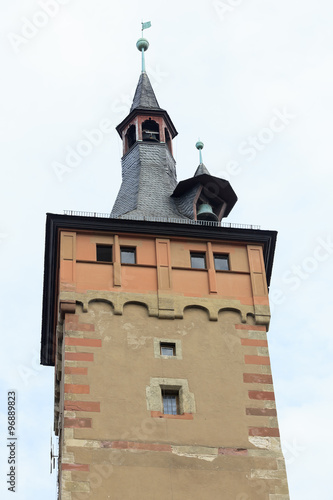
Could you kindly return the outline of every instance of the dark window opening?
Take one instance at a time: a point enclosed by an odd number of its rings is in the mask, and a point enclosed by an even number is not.
[[[215,270],[230,270],[229,263],[229,257],[228,255],[224,255],[214,254],[214,260]]]
[[[160,349],[161,355],[170,356],[175,356],[176,354],[176,347],[175,343],[169,343],[161,342],[160,345]]]
[[[96,247],[96,260],[99,262],[112,262],[112,246],[110,245],[103,245],[97,244]]]
[[[191,259],[191,267],[197,269],[206,269],[206,260],[205,253],[192,253],[192,251],[190,255]]]
[[[126,136],[127,150],[131,148],[136,141],[136,129],[135,125],[131,125],[128,130],[126,134]]]
[[[176,415],[180,414],[179,405],[179,390],[168,390],[162,389],[163,411],[164,414]]]
[[[121,247],[120,251],[121,255],[121,263],[124,264],[136,264],[136,250],[135,248]]]
[[[172,145],[170,135],[167,129],[165,127],[165,138],[166,144],[171,154],[172,154],[172,148],[171,143]]]
[[[153,120],[150,119],[145,121],[142,124],[142,137],[143,141],[148,142],[160,142],[160,138],[159,127],[158,123]]]

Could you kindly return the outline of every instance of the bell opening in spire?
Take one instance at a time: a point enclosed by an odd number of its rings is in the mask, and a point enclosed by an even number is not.
[[[136,138],[136,128],[134,124],[132,124],[128,129],[125,138],[126,143],[125,146],[126,151],[128,151],[135,143],[137,139]]]
[[[173,154],[172,151],[172,141],[169,132],[167,128],[164,129],[165,137],[165,142],[171,154]]]
[[[144,121],[142,124],[142,140],[145,142],[160,142],[160,133],[159,124],[155,121],[150,118],[149,119]]]

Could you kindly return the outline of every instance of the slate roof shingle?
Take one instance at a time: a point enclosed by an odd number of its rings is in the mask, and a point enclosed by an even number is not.
[[[149,79],[148,75],[144,72],[145,73],[141,73],[135,94],[130,112],[131,112],[135,109],[155,109],[157,110],[161,109],[156,98],[155,94]]]

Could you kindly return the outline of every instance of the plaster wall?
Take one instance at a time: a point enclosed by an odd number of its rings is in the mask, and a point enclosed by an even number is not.
[[[70,233],[62,235],[60,273],[59,310],[64,312],[58,326],[62,333],[57,357],[58,391],[61,395],[58,430],[61,442],[60,475],[60,498],[64,500],[105,499],[184,499],[287,500],[289,496],[280,442],[266,335],[269,321],[269,310],[261,247],[210,241],[201,242],[139,236]],[[180,415],[163,415],[161,387],[179,387],[182,400]],[[181,346],[181,357],[156,356],[156,343],[167,340]],[[113,263],[96,263],[96,243],[113,244]],[[121,245],[136,247],[137,265],[122,265],[119,258]],[[196,270],[190,268],[190,251],[206,252],[207,270]],[[230,271],[215,272],[212,256],[216,253],[229,253]]]

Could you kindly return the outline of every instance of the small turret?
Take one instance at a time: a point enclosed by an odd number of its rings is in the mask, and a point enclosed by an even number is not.
[[[203,162],[202,156],[203,142],[198,141],[195,146],[199,151],[199,165],[193,177],[180,182],[172,195],[175,199],[178,210],[184,215],[191,219],[198,220],[203,220],[219,222],[228,215],[237,201],[237,197],[229,182],[211,175]]]

